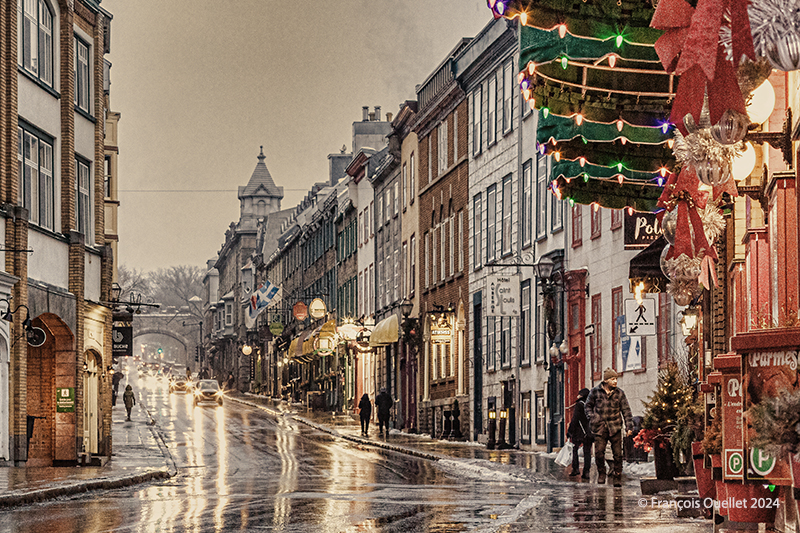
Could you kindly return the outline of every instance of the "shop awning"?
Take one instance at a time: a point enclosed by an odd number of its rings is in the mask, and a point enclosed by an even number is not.
[[[632,258],[629,263],[629,277],[632,293],[634,287],[640,283],[644,284],[643,292],[648,293],[652,293],[665,292],[667,283],[669,283],[669,279],[662,273],[660,264],[661,254],[667,243],[665,238],[661,236]]]
[[[377,324],[373,330],[370,339],[370,345],[371,347],[388,345],[397,342],[399,339],[399,324],[397,315],[391,315]]]
[[[292,361],[303,363],[309,362],[311,359],[310,355],[306,353],[306,349],[308,342],[307,338],[308,338],[311,332],[307,330],[300,333],[291,343],[288,352],[289,359]]]

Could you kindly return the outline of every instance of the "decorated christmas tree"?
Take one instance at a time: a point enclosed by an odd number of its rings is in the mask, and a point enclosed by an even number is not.
[[[665,368],[660,371],[657,388],[644,404],[645,412],[642,425],[642,430],[637,438],[637,445],[646,449],[652,448],[655,438],[661,435],[671,435],[679,418],[681,411],[693,403],[693,389],[687,385],[676,362],[670,362]]]

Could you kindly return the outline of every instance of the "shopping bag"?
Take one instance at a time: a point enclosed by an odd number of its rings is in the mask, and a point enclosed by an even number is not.
[[[568,440],[558,453],[556,457],[555,462],[560,465],[566,467],[571,465],[572,461],[572,455],[574,446],[572,442]]]

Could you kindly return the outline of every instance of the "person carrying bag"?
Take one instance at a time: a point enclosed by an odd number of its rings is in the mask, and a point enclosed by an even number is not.
[[[573,415],[567,433],[567,437],[574,443],[571,461],[572,469],[569,476],[575,476],[580,475],[578,450],[582,445],[584,457],[584,466],[582,478],[588,480],[590,475],[593,437],[590,427],[590,423],[585,411],[585,402],[590,392],[588,388],[585,388],[580,391],[574,407]]]

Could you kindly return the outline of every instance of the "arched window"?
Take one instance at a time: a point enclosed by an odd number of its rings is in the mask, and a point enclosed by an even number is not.
[[[18,0],[17,18],[18,22],[18,64],[28,73],[47,85],[52,87],[53,83],[53,14],[46,0]]]

